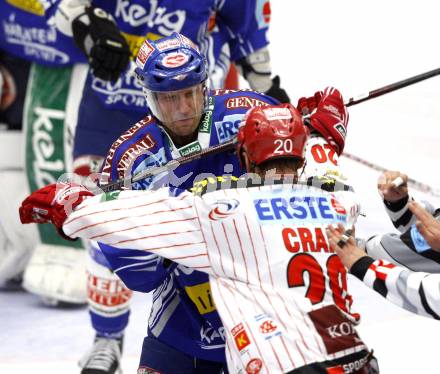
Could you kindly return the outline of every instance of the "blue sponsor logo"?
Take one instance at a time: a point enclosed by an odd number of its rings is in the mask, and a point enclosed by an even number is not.
[[[234,214],[239,205],[240,204],[238,200],[234,199],[229,199],[231,200],[220,200],[216,202],[216,207],[211,210],[208,216],[209,219],[214,221],[221,220],[228,217],[233,214]]]
[[[239,125],[244,116],[243,114],[234,114],[232,115],[228,115],[224,117],[222,121],[215,122],[215,126],[217,133],[219,143],[223,143],[235,137],[238,133]]]
[[[410,231],[410,235],[414,245],[415,249],[418,253],[431,249],[431,248],[425,239],[418,230],[415,225],[412,225]]]
[[[338,222],[345,223],[347,219],[346,215],[338,213],[333,206],[329,196],[307,195],[298,195],[292,196],[288,194],[283,194],[280,196],[273,196],[262,197],[253,200],[258,219],[262,223],[273,223],[281,221],[283,222],[302,221],[321,223],[326,223],[328,224]]]

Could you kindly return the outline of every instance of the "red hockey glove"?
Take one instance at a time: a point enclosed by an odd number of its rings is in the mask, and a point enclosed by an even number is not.
[[[62,232],[62,226],[65,221],[74,208],[78,205],[88,196],[93,196],[93,193],[82,186],[74,184],[58,183],[56,184],[51,184],[34,192],[23,201],[19,210],[20,219],[23,224],[30,223],[48,223],[52,222],[56,227],[61,235],[65,236]]]
[[[297,108],[303,116],[308,115],[314,112],[314,111],[318,106],[322,98],[323,92],[321,91],[317,91],[314,95],[314,96],[306,98],[307,97],[303,97],[298,100]]]
[[[324,91],[321,99],[318,104],[316,112],[310,116],[310,123],[311,127],[322,135],[326,139],[328,143],[334,147],[339,156],[342,154],[344,148],[348,122],[349,116],[340,93],[337,89],[328,86]]]

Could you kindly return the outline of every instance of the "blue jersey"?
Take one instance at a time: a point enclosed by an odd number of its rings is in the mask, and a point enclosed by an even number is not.
[[[146,38],[154,40],[170,35],[174,32],[181,33],[196,43],[207,58],[212,87],[218,88],[223,87],[223,82],[229,67],[229,62],[231,58],[231,47],[234,60],[240,58],[268,44],[266,33],[268,26],[268,18],[264,16],[264,4],[269,1],[253,0],[208,0],[188,1],[166,0],[92,0],[93,6],[102,8],[112,15],[130,47],[134,60],[141,45]],[[134,72],[135,65],[133,60],[126,70],[116,82],[105,81],[90,74],[87,81],[85,89],[91,90],[96,94],[107,109],[130,110],[145,113],[147,109],[142,90],[135,77]],[[45,0],[45,6],[48,19],[55,14],[59,0]],[[214,23],[217,27],[210,27],[210,23]]]
[[[134,250],[122,250],[99,244],[112,268],[130,289],[146,292],[154,290],[152,309],[149,322],[149,334],[171,346],[192,356],[208,360],[224,361],[224,340],[223,327],[211,297],[208,275],[164,260],[156,255]],[[278,104],[276,100],[265,95],[250,91],[223,91],[217,90],[210,95],[208,108],[200,122],[198,139],[190,144],[178,149],[174,145],[164,130],[154,118],[148,117],[138,123],[119,138],[113,145],[103,166],[103,176],[115,180],[129,174],[135,174],[151,166],[165,164],[171,160],[229,140],[236,136],[241,119],[250,107]],[[237,176],[241,174],[239,163],[235,153],[229,152],[205,157],[178,167],[170,173],[143,180],[132,187],[136,189],[146,189],[152,186],[165,184],[184,189],[192,187],[194,181],[210,175],[222,175],[227,174]]]
[[[59,66],[70,65],[76,62],[87,62],[79,49],[74,45],[73,40],[58,32],[54,26],[49,26],[44,15],[44,10],[39,1],[7,0],[9,1],[0,1],[0,49],[14,56],[30,61],[50,66]]]

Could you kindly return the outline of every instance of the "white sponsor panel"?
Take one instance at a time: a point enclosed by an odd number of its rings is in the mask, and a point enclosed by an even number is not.
[[[162,59],[162,63],[165,67],[172,68],[176,68],[181,66],[185,64],[188,60],[188,55],[185,54],[180,52],[174,52],[176,53],[171,53],[164,57],[163,61]]]
[[[275,120],[288,119],[292,118],[292,116],[289,109],[287,108],[267,108],[269,109],[264,109],[264,111],[265,115],[268,120]]]
[[[143,69],[148,58],[154,50],[154,49],[151,45],[147,40],[145,40],[142,45],[139,51],[136,59],[136,63],[139,67]]]
[[[214,123],[219,141],[221,143],[225,142],[235,137],[238,133],[239,126],[244,116],[243,114],[235,114],[231,115],[228,115],[224,117],[222,121],[218,121]]]

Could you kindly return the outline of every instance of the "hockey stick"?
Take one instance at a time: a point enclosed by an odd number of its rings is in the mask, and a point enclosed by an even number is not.
[[[211,147],[189,156],[185,156],[172,160],[163,166],[153,167],[147,169],[131,177],[124,178],[100,187],[94,192],[112,192],[128,186],[132,183],[139,181],[148,177],[156,175],[166,171],[172,170],[178,166],[182,165],[207,155],[214,154],[231,150],[234,148],[236,140],[233,139],[222,144]],[[436,76],[440,74],[440,68],[439,68],[393,83],[388,85],[350,99],[344,103],[347,107],[358,104],[363,102],[386,94],[408,86]]]
[[[421,192],[427,193],[440,198],[440,191],[422,182],[416,180],[412,178],[408,178],[408,185]],[[372,169],[380,172],[384,172],[390,170],[386,168],[372,162],[366,160],[362,158],[346,152],[343,152],[342,156],[359,163]]]
[[[236,142],[235,138],[224,143],[210,147],[201,151],[188,156],[183,156],[179,158],[172,160],[166,164],[161,166],[152,167],[140,172],[133,176],[121,179],[98,188],[94,193],[111,192],[118,190],[131,185],[131,184],[144,179],[148,177],[172,170],[179,166],[208,155],[212,155],[234,149]]]
[[[371,99],[379,97],[386,94],[397,90],[411,85],[433,77],[440,75],[440,68],[438,68],[409,78],[387,85],[364,94],[351,98],[344,103],[347,107],[358,104]]]

